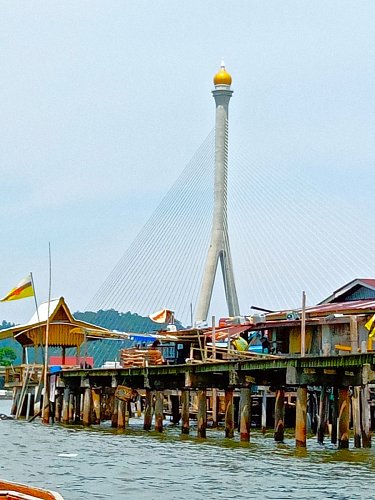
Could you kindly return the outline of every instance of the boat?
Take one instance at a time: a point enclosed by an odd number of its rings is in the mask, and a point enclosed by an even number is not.
[[[16,483],[2,480],[0,480],[0,499],[3,500],[64,500],[62,496],[58,493],[40,488]]]

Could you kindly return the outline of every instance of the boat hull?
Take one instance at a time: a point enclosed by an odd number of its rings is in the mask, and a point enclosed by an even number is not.
[[[11,482],[0,480],[0,499],[3,500],[64,500],[62,496],[58,493],[35,487]]]

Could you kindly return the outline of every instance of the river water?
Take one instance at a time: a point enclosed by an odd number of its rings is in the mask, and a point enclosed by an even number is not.
[[[1,449],[0,478],[31,484],[59,491],[66,500],[95,499],[159,500],[212,499],[375,499],[375,451],[354,449],[338,451],[327,442],[326,446],[319,446],[314,438],[308,439],[308,450],[295,450],[293,435],[287,436],[285,444],[274,444],[271,432],[264,437],[259,431],[253,430],[250,444],[224,438],[221,430],[208,430],[206,440],[195,439],[196,429],[192,428],[190,436],[181,436],[179,427],[166,423],[165,433],[143,432],[141,419],[131,419],[129,430],[121,434],[106,427],[98,429],[69,428],[60,425],[48,426],[20,421],[0,421],[0,439]],[[0,413],[9,413],[9,401],[0,401]]]

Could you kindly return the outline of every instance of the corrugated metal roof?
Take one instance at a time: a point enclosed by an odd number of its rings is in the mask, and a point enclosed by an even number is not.
[[[341,314],[371,314],[375,313],[375,299],[366,299],[364,300],[360,300],[322,304],[306,307],[306,317],[318,317],[336,313]],[[273,320],[286,319],[287,314],[291,312],[291,310],[280,311],[266,314],[267,323]],[[296,309],[292,311],[301,315],[301,309]]]
[[[371,287],[375,289],[375,279],[361,279],[359,280]]]
[[[48,315],[48,302],[46,302],[39,305],[37,310],[26,324],[27,325],[33,325],[40,322],[44,322],[47,321]],[[60,298],[56,298],[58,299],[52,299],[50,302],[49,310],[50,314],[50,318],[52,316],[60,302]]]

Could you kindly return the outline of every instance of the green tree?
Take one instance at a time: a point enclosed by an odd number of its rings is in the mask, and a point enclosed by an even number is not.
[[[12,363],[17,357],[17,355],[13,348],[7,347],[3,347],[1,348],[0,349],[0,366],[10,366]]]
[[[0,322],[0,329],[5,329],[10,328],[16,325],[13,323],[8,322],[5,320],[3,320],[1,324]]]

